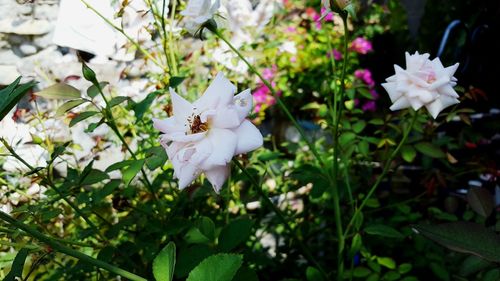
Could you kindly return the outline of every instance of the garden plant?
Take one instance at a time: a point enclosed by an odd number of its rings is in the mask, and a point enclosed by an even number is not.
[[[428,50],[409,50],[392,55],[398,58],[385,81],[374,81],[378,75],[362,65],[368,55],[376,55],[372,39],[393,29],[401,8],[396,0],[378,4],[344,0],[300,1],[145,0],[143,9],[131,8],[134,1],[118,1],[115,18],[109,19],[88,1],[77,0],[127,40],[124,47],[147,67],[148,90],[131,98],[103,79],[90,61],[81,56],[81,75],[61,80],[47,74],[45,81],[18,80],[0,90],[0,191],[0,277],[4,280],[178,280],[199,281],[294,280],[322,281],[327,280],[500,280],[500,222],[494,195],[498,171],[461,150],[482,138],[471,120],[475,95],[457,79],[461,64],[431,55]],[[151,20],[134,31],[116,22],[130,13]],[[483,175],[491,185],[468,187],[465,181],[472,175]]]

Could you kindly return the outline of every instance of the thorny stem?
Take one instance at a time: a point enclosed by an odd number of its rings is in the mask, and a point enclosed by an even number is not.
[[[255,187],[262,200],[271,208],[284,225],[287,231],[292,235],[299,245],[299,246],[306,257],[312,264],[314,264],[324,277],[328,280],[328,276],[326,272],[313,256],[307,247],[298,236],[294,230],[292,229],[284,215],[281,211],[269,198],[264,192],[261,187],[261,186],[245,168],[238,160],[232,160],[239,168],[248,178]]]
[[[131,43],[142,53],[155,64],[161,68],[166,72],[170,71],[157,60],[146,50],[137,42],[127,34],[125,32],[122,28],[119,27],[114,24],[108,19],[105,17],[98,11],[84,0],[80,0],[87,8],[91,10],[96,14],[108,24],[127,38],[127,40]]]
[[[303,128],[299,125],[297,121],[290,112],[286,106],[281,100],[273,86],[265,79],[263,77],[246,59],[221,33],[217,30],[211,30],[215,35],[227,44],[230,48],[248,67],[250,71],[259,77],[261,81],[265,84],[271,92],[277,103],[280,108],[295,127],[298,131],[302,139],[304,140],[316,159],[323,167],[326,166],[324,162],[313,143],[307,138]]]
[[[0,219],[4,221],[17,228],[22,230],[38,240],[48,245],[56,251],[60,252],[78,259],[89,264],[106,270],[112,273],[116,274],[133,281],[148,281],[144,278],[127,271],[120,268],[87,255],[66,246],[65,246],[52,238],[41,233],[35,229],[15,219],[4,212],[0,211]]]

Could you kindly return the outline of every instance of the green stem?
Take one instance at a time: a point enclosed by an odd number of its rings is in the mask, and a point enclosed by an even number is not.
[[[89,226],[93,231],[101,240],[106,241],[106,238],[101,235],[98,229],[86,215],[70,200],[61,192],[49,178],[45,177],[40,171],[36,172],[38,177],[42,178],[42,180],[58,194],[75,212],[86,221]],[[7,149],[11,154],[11,155],[17,159],[27,167],[31,171],[35,171],[35,169],[17,154],[12,147],[8,144],[6,140],[0,137],[0,140]]]
[[[289,234],[292,235],[299,245],[299,246],[306,257],[313,264],[314,264],[324,277],[328,280],[328,276],[326,272],[313,256],[307,247],[297,235],[293,229],[292,229],[284,215],[281,211],[269,198],[264,192],[261,188],[261,186],[243,166],[240,162],[234,159],[233,161],[239,168],[248,178],[255,187],[258,193],[261,198],[274,212],[284,225]]]
[[[93,85],[97,88],[99,92],[106,104],[106,108],[101,111],[107,121],[106,123],[112,130],[117,136],[122,143],[135,161],[138,159],[135,153],[130,147],[119,130],[116,124],[115,119],[112,112],[108,102],[102,89],[98,81],[92,81]],[[158,201],[158,199],[155,193],[152,185],[148,178],[144,168],[141,168],[141,173],[146,184],[150,192],[155,200]]]
[[[0,218],[4,221],[17,228],[22,230],[38,240],[48,245],[56,251],[60,252],[78,259],[89,264],[106,270],[110,272],[121,276],[130,280],[137,281],[148,281],[146,279],[127,271],[120,268],[99,260],[63,245],[58,242],[50,237],[43,234],[31,227],[15,219],[4,212],[0,211]]]
[[[227,44],[230,48],[248,67],[250,71],[259,77],[261,81],[265,84],[271,92],[277,103],[280,108],[295,127],[298,131],[302,138],[306,143],[316,159],[321,165],[323,167],[325,166],[323,160],[317,150],[313,143],[307,138],[305,133],[302,127],[298,123],[286,106],[281,100],[276,91],[270,83],[265,79],[263,77],[245,58],[221,33],[217,30],[211,30],[215,35]]]
[[[157,60],[137,42],[130,37],[123,29],[113,24],[110,20],[105,17],[98,11],[89,4],[84,0],[80,0],[87,8],[91,10],[96,14],[108,24],[127,38],[127,40],[131,43],[142,53],[149,59],[154,63],[161,68],[166,72],[168,72],[168,68],[164,66]]]
[[[394,151],[390,155],[385,164],[382,173],[378,177],[376,181],[370,189],[368,193],[364,198],[361,204],[356,210],[353,215],[349,223],[346,228],[344,235],[347,235],[354,222],[357,218],[366,204],[378,187],[385,176],[388,172],[394,159],[398,154],[401,148],[406,141],[418,117],[417,111],[415,112],[409,125],[404,132],[401,140]]]
[[[177,0],[172,0],[172,8],[170,17],[170,21],[169,42],[169,50],[170,58],[172,66],[172,75],[177,77],[178,73],[177,64],[177,60],[175,54],[174,45],[175,43],[173,39],[173,28],[177,4]],[[165,0],[163,0],[163,3],[165,3]]]
[[[343,254],[345,246],[345,236],[343,233],[342,219],[340,206],[338,174],[339,166],[339,152],[340,148],[339,143],[339,131],[340,119],[343,106],[342,106],[345,90],[345,80],[348,52],[348,37],[349,37],[347,25],[347,13],[341,14],[344,27],[344,47],[342,71],[340,79],[341,83],[340,91],[338,97],[334,95],[334,104],[333,113],[334,117],[333,136],[334,140],[333,163],[333,196],[336,227],[338,242],[337,265],[337,279],[341,280],[343,276],[344,264]]]

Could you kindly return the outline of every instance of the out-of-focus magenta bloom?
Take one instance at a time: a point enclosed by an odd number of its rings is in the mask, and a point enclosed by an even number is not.
[[[342,60],[343,56],[341,52],[335,49],[333,49],[333,50],[327,53],[327,57],[330,58],[333,54],[333,58],[336,60]]]
[[[333,21],[333,14],[330,10],[329,12],[325,7],[322,7],[321,10],[321,14],[324,20],[327,21]]]
[[[294,33],[298,30],[294,27],[292,26],[288,26],[290,27],[287,27],[286,31],[290,33]]]
[[[374,87],[375,87],[375,82],[373,79],[371,71],[368,69],[358,69],[360,70],[356,70],[354,74],[356,78],[360,80],[369,87],[368,88],[368,89],[373,99],[367,101],[362,104],[361,109],[366,112],[368,111],[373,112],[376,110],[376,104],[375,100],[379,99],[379,95],[376,91]],[[359,102],[360,101],[355,105],[358,106]]]
[[[362,109],[362,110],[366,112],[367,111],[374,112],[376,109],[376,105],[375,101],[371,100],[372,101],[368,101],[363,104]]]
[[[254,107],[254,111],[257,113],[275,104],[276,103],[276,99],[271,93],[270,89],[264,84],[260,83],[257,89],[254,91],[253,96],[255,106]],[[276,74],[278,70],[276,65],[274,65],[270,68],[263,69],[262,77],[271,83],[272,87],[276,87],[276,82],[272,81]]]
[[[360,70],[356,70],[354,74],[356,78],[360,79],[361,80],[368,86],[371,88],[375,86],[375,83],[372,77],[372,74],[370,70],[366,69],[358,69]]]
[[[352,41],[351,44],[350,49],[360,54],[366,54],[369,52],[373,50],[372,43],[368,40],[362,37],[358,37]]]
[[[267,80],[271,80],[273,79],[277,71],[277,67],[278,66],[274,65],[270,68],[265,68],[262,73],[263,78]]]

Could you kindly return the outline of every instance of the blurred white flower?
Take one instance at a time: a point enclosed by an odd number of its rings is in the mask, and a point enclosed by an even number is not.
[[[203,172],[211,183],[215,191],[218,192],[228,177],[230,168],[229,163],[234,155],[248,152],[262,146],[263,140],[261,133],[246,117],[252,107],[252,98],[250,88],[235,96],[236,87],[220,72],[202,96],[192,104],[170,89],[173,108],[173,116],[163,120],[153,119],[154,127],[163,133],[161,141],[174,168],[174,176],[179,179],[179,188],[183,189],[187,186]]]
[[[40,146],[35,144],[31,144],[33,140],[30,131],[30,126],[20,123],[15,122],[12,118],[14,111],[13,109],[3,120],[0,121],[0,137],[5,139],[14,149],[17,154],[25,161],[33,167],[41,167],[46,165],[46,161],[48,158],[48,152]],[[6,157],[2,167],[5,171],[14,172],[20,171],[24,172],[28,172],[29,170],[25,165],[13,157]]]
[[[294,55],[298,52],[297,51],[296,45],[294,41],[287,41],[283,43],[282,43],[279,48],[279,51],[282,53],[286,52],[291,54]]]
[[[411,107],[416,111],[424,105],[435,119],[441,111],[449,106],[459,103],[458,95],[453,88],[456,84],[457,79],[453,76],[458,67],[458,63],[449,67],[444,67],[438,57],[433,60],[429,60],[429,54],[420,55],[417,51],[413,56],[406,52],[406,70],[396,65],[394,66],[396,74],[386,79],[387,82],[382,84],[388,93],[393,105],[389,108],[393,111]]]
[[[189,1],[186,7],[180,14],[184,17],[183,21],[185,29],[190,33],[194,35],[197,33],[204,23],[213,18],[214,14],[216,13],[220,6],[220,0],[189,0]]]

